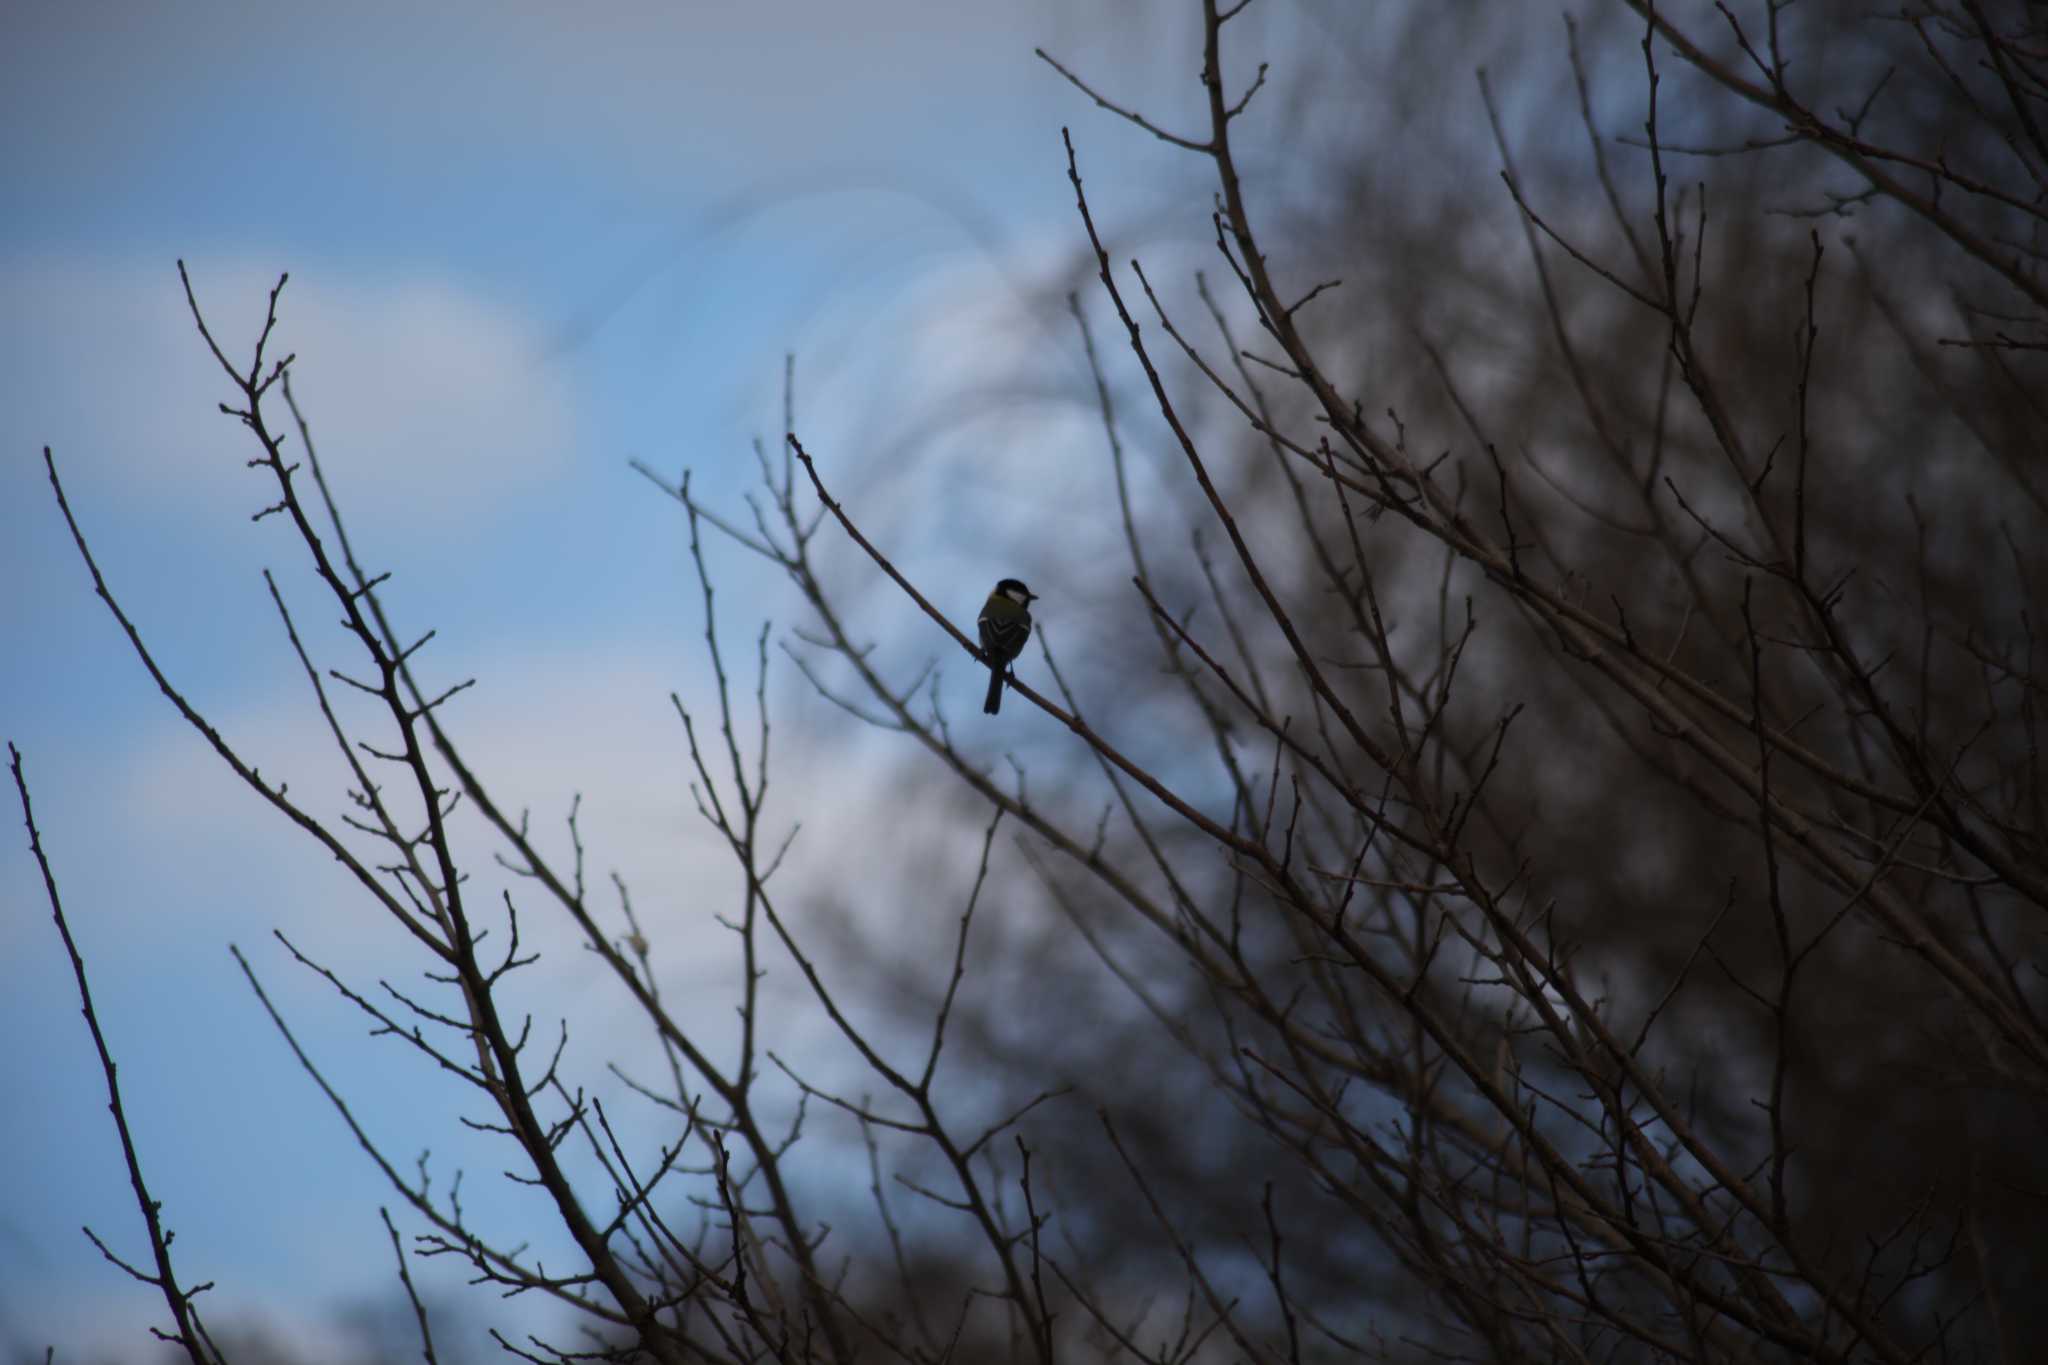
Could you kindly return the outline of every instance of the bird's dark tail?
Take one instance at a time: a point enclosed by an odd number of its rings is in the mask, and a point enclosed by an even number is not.
[[[1004,681],[1004,670],[999,666],[991,668],[991,679],[984,705],[984,714],[995,714],[999,713]]]

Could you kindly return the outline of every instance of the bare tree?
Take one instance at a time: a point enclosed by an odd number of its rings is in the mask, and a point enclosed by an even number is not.
[[[980,655],[789,416],[747,520],[646,468],[681,507],[701,590],[715,714],[678,709],[700,809],[742,873],[738,1046],[717,1056],[672,1013],[623,884],[601,907],[584,883],[580,833],[553,857],[450,734],[444,704],[350,546],[269,340],[278,294],[247,366],[232,362],[192,300],[286,520],[348,625],[356,660],[324,672],[276,606],[355,787],[346,828],[321,821],[220,739],[163,673],[94,566],[96,585],[161,689],[261,797],[339,859],[428,973],[421,993],[381,1002],[305,962],[454,1079],[521,1158],[584,1261],[545,1274],[359,1136],[416,1224],[415,1253],[463,1257],[483,1282],[554,1297],[586,1318],[594,1355],[646,1359],[2017,1359],[2043,1334],[2044,853],[2033,610],[2043,586],[2048,325],[2048,16],[2039,5],[1632,7],[1559,32],[1551,83],[1575,142],[1507,112],[1497,78],[1477,79],[1494,164],[1408,194],[1370,146],[1338,136],[1280,157],[1250,135],[1268,79],[1231,55],[1248,4],[1203,0],[1202,121],[1170,127],[1047,55],[1092,100],[1213,176],[1214,266],[1193,280],[1155,278],[1102,232],[1081,137],[1065,145],[1094,291],[1072,306],[1131,589],[1120,649],[1040,648],[1010,685],[1067,743],[1047,765],[991,770],[960,740],[928,667],[898,670],[848,623],[863,586],[827,587],[820,546],[858,547],[875,588]],[[769,821],[769,632],[734,666],[701,544],[709,531],[792,583],[810,615],[788,651],[815,690],[916,756],[894,808],[925,811],[924,934],[952,951],[911,1032],[850,1003],[888,951],[822,934],[786,893],[788,832]],[[534,907],[565,916],[654,1030],[660,1080],[624,1073],[671,1134],[645,1153],[500,1003]],[[765,1046],[761,964],[788,961],[855,1067],[823,1071]],[[518,892],[475,901],[446,820],[462,799],[495,830]],[[818,1169],[854,1153],[869,1174],[869,1225],[826,1250]],[[1139,429],[1197,529],[1131,498]],[[158,1238],[155,1273],[193,1360],[213,1360]],[[334,703],[332,681],[369,701],[374,738]],[[524,1359],[569,1359],[568,1345],[505,1341]]]

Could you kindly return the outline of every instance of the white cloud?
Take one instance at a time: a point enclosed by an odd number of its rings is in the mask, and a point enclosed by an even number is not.
[[[393,530],[444,529],[448,499],[464,500],[463,527],[475,529],[495,499],[558,475],[569,463],[575,408],[568,379],[540,361],[545,328],[508,305],[443,277],[348,274],[318,266],[294,275],[283,294],[270,356],[299,355],[294,386],[312,421],[320,453],[353,502]],[[251,443],[215,405],[236,395],[192,325],[172,261],[30,255],[0,262],[0,311],[13,325],[0,347],[7,390],[0,434],[10,444],[55,446],[70,477],[155,506],[258,505],[264,489],[243,470]],[[192,279],[216,339],[237,366],[247,365],[275,276],[266,263],[246,257],[190,262]],[[274,427],[290,428],[281,400],[265,405]]]
[[[676,685],[651,646],[629,641],[585,647],[568,657],[511,649],[475,655],[479,686],[451,703],[445,717],[473,768],[512,818],[530,809],[534,840],[566,873],[573,862],[564,818],[579,792],[591,900],[622,934],[608,873],[615,867],[628,879],[642,912],[663,914],[725,872],[724,856],[689,803],[684,737],[666,694]],[[240,783],[190,729],[163,729],[136,751],[113,785],[110,820],[139,862],[174,861],[216,885],[239,885],[244,894],[195,900],[175,936],[214,949],[221,938],[280,929],[348,959],[331,965],[389,967],[414,953],[402,930],[384,917],[316,843]],[[285,779],[292,799],[336,830],[366,863],[389,861],[388,851],[340,826],[349,778],[302,680],[299,686],[257,691],[255,704],[208,718],[268,780]],[[523,938],[557,958],[552,965],[580,971],[569,922],[534,889],[491,864],[503,843],[471,815],[455,824],[474,912],[491,924],[501,918],[500,886],[520,900]],[[370,704],[335,695],[355,738],[392,748],[391,727]],[[387,763],[371,765],[405,822],[417,819],[408,778]]]

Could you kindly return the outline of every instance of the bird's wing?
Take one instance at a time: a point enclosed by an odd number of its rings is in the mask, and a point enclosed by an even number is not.
[[[984,613],[977,623],[985,646],[1002,652],[1012,658],[1022,647],[1030,632],[1030,622],[1028,616],[1000,616]]]

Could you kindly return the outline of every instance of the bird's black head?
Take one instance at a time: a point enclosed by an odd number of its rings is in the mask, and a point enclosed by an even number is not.
[[[1013,578],[1003,578],[996,586],[996,591],[1022,604],[1027,604],[1036,597],[1021,580]]]

